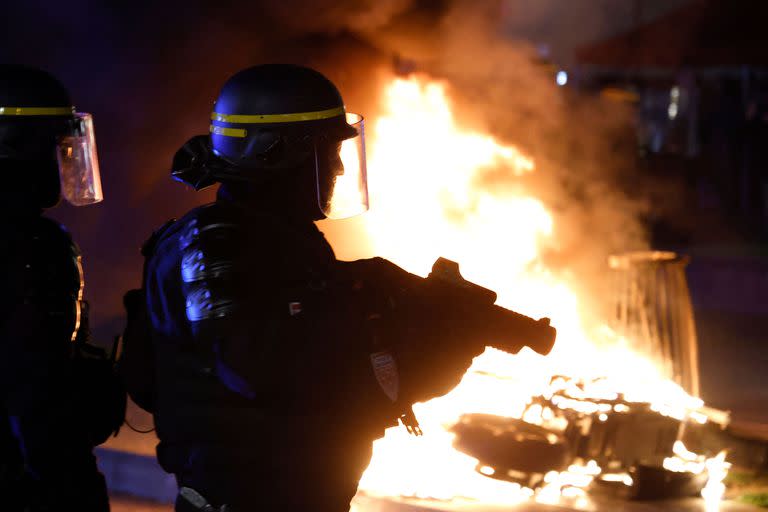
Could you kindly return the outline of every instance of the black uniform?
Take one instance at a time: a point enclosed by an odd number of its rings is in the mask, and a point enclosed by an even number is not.
[[[24,504],[34,510],[73,510],[96,511],[109,510],[104,479],[97,469],[92,450],[95,443],[89,421],[82,415],[73,363],[73,335],[79,326],[83,282],[79,250],[63,227],[41,215],[5,218],[3,246],[0,252],[0,277],[3,289],[0,328],[2,414],[0,418],[4,471],[2,500],[5,505],[10,502],[21,511]]]
[[[236,510],[250,510],[257,504],[269,504],[280,510],[347,511],[363,471],[370,461],[372,442],[411,408],[409,404],[445,393],[455,385],[481,347],[451,348],[424,367],[426,355],[415,350],[410,360],[400,360],[399,390],[408,402],[393,402],[379,385],[370,358],[379,348],[371,319],[383,306],[363,289],[356,289],[344,273],[349,263],[337,261],[329,244],[312,222],[280,218],[237,202],[221,191],[217,202],[193,210],[179,220],[164,227],[146,249],[145,299],[151,326],[143,336],[129,335],[123,362],[131,375],[150,376],[154,382],[135,378],[128,388],[138,402],[154,413],[159,438],[158,457],[163,468],[176,475],[180,486],[192,487],[217,507],[227,503]],[[432,325],[433,337],[441,336],[448,348],[451,335]],[[424,338],[424,350],[434,340]]]

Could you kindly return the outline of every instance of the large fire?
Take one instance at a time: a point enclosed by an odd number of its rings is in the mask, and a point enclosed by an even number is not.
[[[508,173],[512,179],[537,171],[535,163],[518,148],[501,144],[492,137],[464,130],[453,117],[445,85],[424,78],[396,79],[385,88],[382,115],[369,126],[369,179],[372,207],[363,223],[374,252],[417,274],[425,275],[439,255],[460,262],[465,278],[497,291],[499,304],[533,317],[550,316],[558,330],[558,342],[549,357],[541,357],[526,349],[514,356],[490,349],[477,358],[461,382],[449,395],[414,406],[425,436],[412,437],[402,428],[391,428],[374,446],[374,456],[360,483],[360,489],[369,494],[510,504],[530,499],[549,502],[566,498],[583,499],[585,489],[603,470],[593,461],[578,461],[566,471],[549,473],[535,491],[522,485],[485,477],[495,469],[477,466],[479,461],[452,448],[453,434],[447,430],[464,413],[482,413],[518,418],[537,424],[554,419],[551,410],[531,405],[533,396],[552,396],[563,389],[567,392],[552,399],[559,409],[585,409],[603,414],[604,402],[622,396],[626,402],[647,402],[663,416],[707,422],[699,410],[703,403],[662,376],[654,365],[630,351],[625,343],[606,326],[585,324],[580,315],[579,300],[569,284],[548,270],[540,258],[541,242],[557,236],[557,227],[545,205],[520,187],[498,191],[477,184],[479,173],[490,168]],[[715,504],[721,497],[725,463],[722,458],[708,460],[687,451],[681,442],[665,466],[673,470],[701,472],[708,468],[714,476],[704,495]],[[604,479],[631,482],[629,474],[606,475]],[[552,378],[564,374],[573,381]],[[572,386],[577,380],[588,385]]]

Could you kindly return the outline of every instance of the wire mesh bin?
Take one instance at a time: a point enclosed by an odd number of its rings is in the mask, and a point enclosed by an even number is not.
[[[609,256],[609,266],[613,271],[615,312],[614,327],[618,333],[625,337],[634,349],[656,362],[668,378],[672,379],[693,396],[699,396],[698,347],[692,305],[685,272],[689,257],[672,252],[656,251],[640,251]]]

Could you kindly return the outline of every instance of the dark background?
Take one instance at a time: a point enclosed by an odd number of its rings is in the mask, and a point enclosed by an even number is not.
[[[121,298],[126,289],[139,285],[141,262],[139,247],[156,226],[211,198],[210,193],[195,193],[169,180],[168,169],[173,154],[190,136],[207,131],[209,110],[222,82],[235,71],[257,63],[283,61],[315,65],[332,78],[344,93],[350,110],[370,111],[368,89],[386,72],[413,65],[459,79],[481,73],[467,62],[492,57],[466,34],[452,41],[445,38],[446,14],[454,8],[483,11],[494,5],[495,25],[482,24],[480,30],[493,35],[493,42],[522,42],[543,65],[570,70],[573,78],[568,94],[596,98],[605,87],[621,87],[639,94],[639,102],[629,107],[628,127],[640,125],[646,101],[698,69],[716,77],[700,87],[711,104],[710,132],[699,130],[699,152],[693,155],[669,145],[658,151],[637,145],[622,149],[622,161],[632,161],[618,174],[646,185],[622,196],[628,216],[642,225],[652,246],[687,251],[694,256],[689,274],[696,310],[701,349],[703,397],[715,406],[732,409],[743,420],[767,421],[764,376],[768,358],[764,347],[768,323],[768,266],[766,262],[765,167],[758,148],[767,146],[759,84],[745,94],[742,75],[758,78],[765,65],[740,59],[745,47],[765,48],[766,40],[749,40],[740,47],[718,42],[733,59],[729,64],[674,62],[661,72],[642,58],[624,60],[637,65],[616,65],[582,49],[647,25],[688,4],[684,1],[580,0],[513,0],[487,3],[438,1],[342,2],[200,2],[145,4],[139,2],[29,1],[4,4],[0,27],[0,61],[32,64],[53,72],[70,88],[76,107],[94,114],[106,201],[80,210],[63,204],[50,213],[69,227],[83,251],[87,278],[86,295],[91,300],[97,338],[107,340],[122,328]],[[669,47],[663,31],[651,36],[629,38],[630,48]],[[678,23],[697,22],[695,13],[724,3],[702,1]],[[741,1],[739,8],[759,19],[761,0]],[[449,58],[436,59],[435,47],[463,48]],[[735,182],[747,187],[748,205],[741,204],[743,195],[729,193]],[[746,185],[741,177],[747,156],[751,161]],[[703,41],[694,41],[685,48],[703,48]],[[642,194],[643,209],[630,201]],[[583,126],[599,128],[596,116]],[[728,68],[722,78],[713,70]],[[612,223],[605,230],[618,231]]]

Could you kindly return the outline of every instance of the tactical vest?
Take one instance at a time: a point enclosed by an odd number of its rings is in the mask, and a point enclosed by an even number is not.
[[[277,489],[283,481],[305,482],[312,490],[292,489],[291,494],[333,493],[333,500],[350,500],[356,489],[357,481],[370,458],[372,441],[398,420],[390,400],[384,395],[371,367],[371,346],[367,336],[368,321],[365,303],[353,291],[334,288],[332,278],[337,263],[330,247],[314,224],[296,225],[270,216],[248,213],[223,200],[194,210],[159,234],[146,263],[145,294],[154,360],[154,413],[160,444],[158,451],[160,463],[182,481],[208,495],[228,485],[235,494],[243,492],[238,471],[261,479]]]

